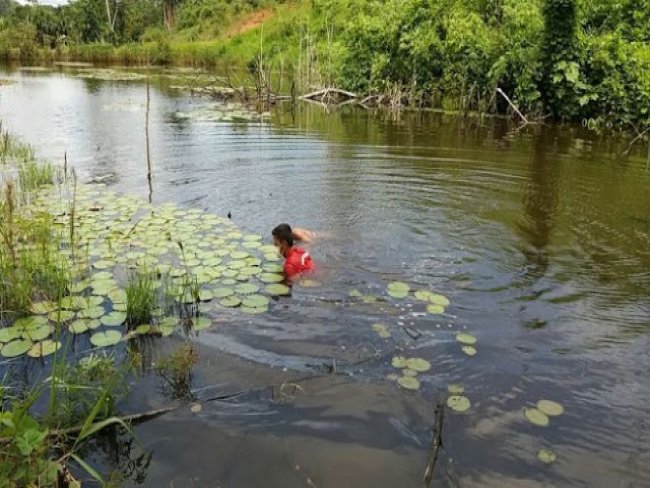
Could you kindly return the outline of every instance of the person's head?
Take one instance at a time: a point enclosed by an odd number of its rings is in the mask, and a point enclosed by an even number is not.
[[[284,255],[288,249],[292,247],[294,244],[293,232],[289,224],[284,223],[275,227],[272,231],[273,240],[273,244],[277,247],[282,255]]]

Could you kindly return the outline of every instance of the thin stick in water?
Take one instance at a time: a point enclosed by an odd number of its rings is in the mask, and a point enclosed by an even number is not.
[[[149,133],[149,117],[150,95],[149,82],[147,78],[146,89],[146,102],[145,125],[146,151],[147,163],[147,177],[149,189],[149,203],[153,202],[152,201],[152,195],[153,191],[152,184],[152,172],[150,152]]]
[[[510,99],[503,91],[503,90],[497,87],[496,90],[499,94],[501,94],[511,107],[519,116],[523,121],[526,124],[528,124],[528,120],[526,118],[513,103]]]

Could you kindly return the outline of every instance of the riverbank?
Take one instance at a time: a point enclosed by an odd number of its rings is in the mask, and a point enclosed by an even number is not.
[[[650,77],[650,50],[647,14],[636,16],[634,4],[627,1],[616,8],[562,0],[519,2],[489,8],[483,5],[434,2],[423,8],[420,2],[339,1],[265,2],[261,8],[246,4],[246,8],[221,5],[230,15],[224,20],[209,8],[180,7],[177,27],[165,30],[156,24],[142,24],[139,36],[98,31],[82,35],[65,32],[57,43],[27,22],[0,29],[0,55],[8,59],[82,61],[141,65],[234,66],[245,67],[252,72],[280,71],[304,93],[325,86],[340,88],[366,96],[379,97],[394,106],[432,107],[449,111],[514,114],[513,106],[497,93],[500,88],[526,116],[577,122],[596,128],[616,128],[641,132],[650,126]],[[52,15],[71,16],[69,10],[54,10]],[[49,45],[37,39],[50,39]]]

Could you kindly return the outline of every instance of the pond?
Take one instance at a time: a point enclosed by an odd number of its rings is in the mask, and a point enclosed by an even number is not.
[[[574,126],[531,125],[521,128],[505,120],[451,117],[435,113],[392,113],[347,106],[328,112],[315,104],[282,105],[260,114],[177,90],[171,76],[152,77],[149,132],[153,170],[152,202],[227,216],[243,231],[262,235],[268,245],[272,227],[284,221],[316,231],[318,236],[307,248],[319,266],[315,286],[297,287],[292,295],[273,302],[265,314],[223,313],[214,326],[191,337],[200,353],[192,383],[200,398],[241,391],[234,399],[205,403],[197,413],[188,406],[136,426],[140,442],[153,454],[147,470],[124,481],[125,485],[160,486],[377,487],[420,486],[430,452],[435,403],[460,383],[471,404],[463,413],[447,409],[433,487],[650,486],[650,391],[647,378],[650,362],[650,175],[643,147],[621,156],[628,145],[616,138],[600,137]],[[82,181],[105,184],[111,191],[148,199],[145,135],[145,84],[135,75],[121,81],[77,76],[70,70],[5,70],[1,76],[14,82],[0,86],[0,114],[4,128],[35,146],[38,155],[62,164],[64,152]],[[132,379],[131,395],[122,410],[137,412],[169,405],[156,376],[146,372]],[[432,368],[417,373],[418,391],[398,386],[393,357],[424,358]],[[94,461],[133,471],[127,448],[105,445]],[[150,363],[184,340],[181,335],[149,342],[145,356]],[[428,290],[448,297],[450,304],[432,314],[412,290]],[[552,400],[564,407],[561,416],[546,404],[541,420],[529,411],[541,400]],[[31,379],[48,366],[26,358],[20,372]],[[545,448],[557,456],[546,464],[537,455]],[[400,285],[388,285],[396,281],[408,284],[409,296],[402,298]]]

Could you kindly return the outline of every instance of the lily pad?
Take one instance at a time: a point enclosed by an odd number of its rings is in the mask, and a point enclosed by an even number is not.
[[[456,340],[461,343],[467,345],[472,345],[476,344],[477,340],[476,337],[470,334],[466,333],[460,333],[456,335]]]
[[[536,408],[524,408],[524,415],[532,424],[540,426],[545,427],[549,425],[549,419],[547,415],[540,410]]]
[[[33,303],[30,308],[30,311],[35,314],[44,315],[49,313],[56,309],[56,305],[50,301],[40,301],[42,302]]]
[[[199,317],[194,319],[193,320],[193,324],[192,328],[195,330],[203,330],[209,328],[212,324],[212,322],[209,318],[205,317]]]
[[[397,383],[402,387],[406,389],[413,390],[418,390],[420,387],[420,382],[415,377],[407,376],[402,376],[397,379]]]
[[[390,381],[396,381],[398,380],[400,376],[398,374],[394,373],[390,373],[386,375],[386,379]]]
[[[127,317],[127,313],[114,311],[100,318],[101,323],[106,326],[118,326],[123,324]]]
[[[362,297],[362,293],[357,289],[353,289],[349,291],[348,295],[353,298],[360,298]]]
[[[274,273],[270,273],[266,272],[268,273],[262,273],[260,276],[260,281],[261,281],[265,283],[279,283],[283,281],[285,277],[281,274]]]
[[[122,337],[122,333],[117,330],[109,330],[95,333],[90,337],[90,341],[94,346],[99,347],[106,347],[114,345],[119,343]]]
[[[434,315],[440,315],[445,313],[445,307],[441,305],[435,304],[431,304],[427,306],[427,312]]]
[[[201,289],[199,292],[199,300],[202,301],[209,301],[213,299],[214,295],[212,291],[210,290],[205,289]]]
[[[145,335],[150,333],[152,328],[153,327],[149,324],[142,324],[137,326],[134,330],[135,333],[139,335]]]
[[[561,416],[564,412],[564,407],[560,404],[556,402],[549,400],[539,400],[537,403],[537,408],[542,412],[548,416]]]
[[[7,343],[12,341],[20,337],[24,329],[13,327],[0,328],[0,343]]]
[[[416,377],[418,373],[417,371],[407,368],[406,368],[402,370],[402,374],[405,376],[412,377]]]
[[[394,356],[391,361],[392,366],[396,368],[406,368],[407,366],[406,362],[406,358],[402,356]]]
[[[100,260],[95,262],[91,265],[96,269],[100,269],[102,270],[107,269],[112,267],[116,265],[115,261],[107,260]]]
[[[291,291],[289,287],[283,284],[279,283],[271,284],[265,287],[265,291],[270,295],[274,296],[289,295]]]
[[[235,296],[230,296],[232,297],[225,298],[219,302],[219,304],[225,307],[231,308],[239,306],[241,303],[241,299]]]
[[[76,314],[72,311],[60,310],[62,311],[53,311],[48,314],[48,319],[53,322],[65,322],[69,321],[73,319]]]
[[[42,340],[50,336],[52,332],[51,328],[47,325],[43,325],[36,328],[27,329],[22,332],[21,337],[24,339],[28,339],[33,342]]]
[[[427,360],[420,358],[410,358],[406,360],[406,367],[417,372],[425,372],[431,369],[431,364]]]
[[[461,349],[465,354],[471,357],[476,355],[478,353],[477,352],[476,348],[472,346],[466,345],[467,346],[462,346]]]
[[[448,385],[448,392],[452,394],[453,395],[460,395],[464,393],[465,389],[464,385],[460,384],[452,384]]]
[[[402,282],[396,281],[388,284],[387,288],[387,292],[389,296],[400,299],[407,297],[410,290],[410,286]]]
[[[235,288],[235,292],[242,295],[245,295],[257,293],[258,289],[260,288],[256,285],[248,283],[244,283],[244,284],[237,285]]]
[[[311,279],[301,278],[296,284],[304,288],[317,288],[321,286],[323,285],[319,282],[319,281]]]
[[[74,334],[78,334],[83,333],[91,329],[95,329],[101,325],[100,321],[96,319],[77,319],[71,323],[68,327],[69,331]]]
[[[467,397],[459,395],[453,395],[448,397],[447,402],[447,406],[454,411],[459,412],[464,412],[468,410],[471,406],[471,402]]]
[[[221,287],[222,288],[217,288],[213,290],[213,296],[216,298],[225,298],[231,296],[235,293],[233,288]]]
[[[386,339],[391,337],[391,335],[390,331],[387,326],[383,324],[378,323],[371,326],[374,331],[378,334],[380,338],[382,338]]]
[[[26,330],[33,330],[41,327],[48,324],[48,318],[41,316],[32,316],[19,319],[15,321],[13,326],[19,329]]]
[[[31,340],[25,339],[19,339],[8,343],[4,345],[0,351],[0,355],[7,358],[11,358],[20,356],[28,352],[31,347],[32,347],[33,343]]]
[[[52,354],[57,351],[61,347],[61,343],[57,341],[49,340],[43,340],[45,341],[34,343],[27,353],[29,356],[34,358],[47,356]]]
[[[547,449],[541,449],[538,453],[537,458],[542,462],[548,464],[553,463],[556,459],[556,454],[553,452]]]

